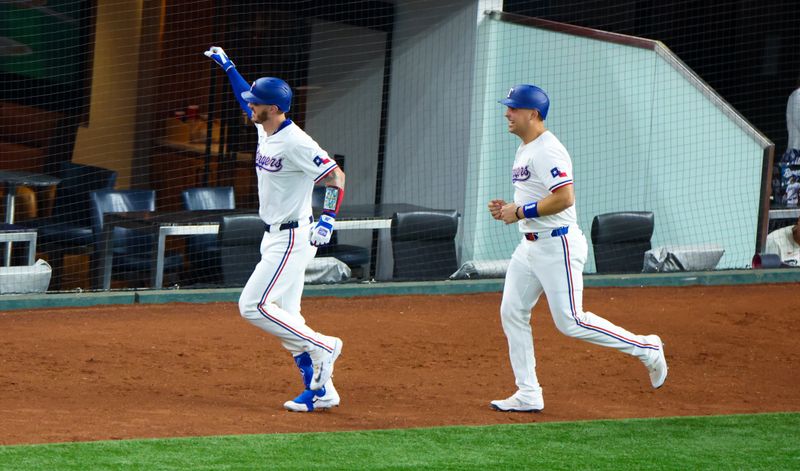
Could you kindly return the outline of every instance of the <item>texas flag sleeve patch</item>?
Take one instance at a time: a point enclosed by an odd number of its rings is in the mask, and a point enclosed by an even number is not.
[[[562,170],[557,167],[553,167],[550,171],[551,175],[557,181],[552,185],[550,186],[549,191],[552,192],[562,187],[567,185],[572,184],[572,179],[568,176],[567,172]]]

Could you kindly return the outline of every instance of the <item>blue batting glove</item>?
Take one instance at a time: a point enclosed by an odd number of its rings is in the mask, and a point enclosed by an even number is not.
[[[316,225],[312,229],[310,239],[311,244],[318,247],[329,243],[333,232],[333,225],[335,221],[335,217],[329,214],[322,213]]]
[[[230,59],[222,48],[216,46],[212,46],[209,50],[204,52],[204,55],[212,59],[226,72],[235,65]]]

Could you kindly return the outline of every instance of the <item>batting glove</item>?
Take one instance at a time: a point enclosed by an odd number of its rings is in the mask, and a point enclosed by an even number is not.
[[[310,239],[311,244],[318,247],[329,243],[332,235],[335,218],[328,214],[322,214],[317,223],[312,229]]]
[[[235,65],[230,59],[222,48],[216,46],[212,46],[209,50],[204,52],[204,55],[212,59],[226,72]]]

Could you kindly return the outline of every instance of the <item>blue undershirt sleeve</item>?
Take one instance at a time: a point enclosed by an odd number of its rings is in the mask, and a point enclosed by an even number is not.
[[[240,106],[247,115],[251,118],[251,111],[246,101],[241,97],[241,93],[250,89],[249,85],[239,73],[235,67],[230,67],[226,73],[229,79],[235,96]]]

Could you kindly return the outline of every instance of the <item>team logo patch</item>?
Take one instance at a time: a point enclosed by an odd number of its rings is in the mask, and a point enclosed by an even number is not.
[[[561,177],[566,177],[567,173],[562,171],[557,167],[555,167],[550,170],[551,174],[554,178]]]
[[[527,166],[517,167],[513,168],[512,175],[512,182],[519,182],[528,180],[530,177],[530,172]]]
[[[282,158],[273,157],[267,156],[257,153],[255,161],[255,166],[259,169],[271,172],[279,172],[282,168]]]
[[[330,163],[330,159],[321,157],[322,156],[316,156],[313,160],[314,163],[319,167],[326,164]]]

